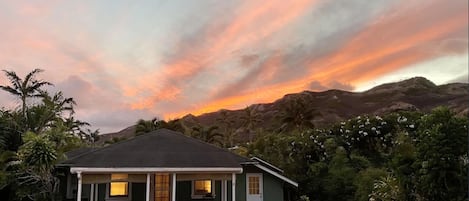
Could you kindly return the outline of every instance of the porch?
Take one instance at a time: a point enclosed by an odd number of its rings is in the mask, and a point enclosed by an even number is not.
[[[174,201],[191,201],[195,200],[200,201],[206,200],[215,201],[232,201],[236,200],[236,188],[236,175],[242,173],[242,168],[71,168],[67,186],[73,187],[67,190],[67,196],[70,200],[85,201]]]

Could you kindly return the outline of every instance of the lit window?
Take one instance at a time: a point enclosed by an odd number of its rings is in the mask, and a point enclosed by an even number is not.
[[[155,201],[169,201],[170,199],[170,181],[169,174],[156,174],[155,177]]]
[[[195,180],[193,184],[193,195],[196,196],[202,196],[200,197],[207,196],[213,196],[212,193],[212,181],[210,180]]]
[[[113,174],[111,175],[110,192],[110,196],[113,197],[124,197],[128,196],[128,183],[126,180],[128,179],[128,175],[126,174]]]
[[[250,175],[248,183],[249,194],[252,195],[259,195],[260,193],[259,187],[260,189],[259,177],[256,176],[252,177]]]

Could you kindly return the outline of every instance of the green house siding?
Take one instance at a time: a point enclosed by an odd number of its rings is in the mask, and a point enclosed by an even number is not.
[[[264,187],[263,188],[263,200],[266,201],[283,201],[284,196],[283,193],[283,182],[277,178],[269,174],[264,173],[263,176]]]
[[[236,176],[236,201],[246,201],[246,173],[263,173],[263,201],[283,201],[284,196],[283,193],[283,182],[279,179],[259,169],[254,167],[244,169],[246,170],[243,173]],[[191,199],[191,191],[192,185],[191,181],[177,181],[176,194],[177,194],[176,199],[178,201],[204,201],[200,199]],[[221,181],[215,181],[215,199],[211,199],[210,201],[221,201]],[[232,201],[232,185],[231,181],[227,181],[227,200]]]
[[[252,166],[248,166],[244,168],[243,174],[237,175],[237,181],[236,192],[237,190],[236,199],[238,201],[246,201],[246,173],[261,173],[263,180],[263,201],[283,201],[284,196],[283,193],[283,181],[276,177],[256,167]],[[231,197],[230,200],[231,201]]]
[[[246,174],[244,173],[236,176],[236,201],[246,201]],[[231,192],[231,183],[230,181],[229,191]],[[229,201],[231,201],[232,197],[229,197]]]

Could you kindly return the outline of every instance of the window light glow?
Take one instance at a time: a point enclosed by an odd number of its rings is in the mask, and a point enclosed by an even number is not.
[[[113,196],[127,196],[128,194],[128,182],[112,182],[110,188],[110,195]]]
[[[198,181],[194,181],[194,194],[197,195],[204,195],[212,193],[212,189],[211,180],[196,180]]]
[[[111,175],[110,192],[110,196],[128,196],[128,183],[126,180],[128,179],[128,175],[126,174],[113,174]]]

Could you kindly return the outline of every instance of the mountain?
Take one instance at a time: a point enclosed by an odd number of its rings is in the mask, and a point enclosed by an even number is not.
[[[415,77],[410,79],[398,82],[385,84],[377,86],[367,91],[361,92],[352,92],[337,90],[331,90],[320,92],[304,91],[300,93],[288,94],[283,97],[271,103],[261,104],[254,104],[248,107],[257,114],[260,122],[256,127],[266,130],[273,130],[281,125],[280,119],[284,116],[286,109],[296,104],[295,101],[301,100],[303,106],[302,110],[314,113],[311,120],[315,127],[322,127],[343,120],[360,115],[367,114],[378,115],[401,110],[415,110],[427,112],[438,106],[446,106],[460,115],[468,115],[469,101],[469,84],[465,83],[456,83],[441,85],[436,85],[425,78],[421,77]],[[232,122],[233,128],[240,128],[242,125],[242,116],[246,114],[244,109],[238,110],[222,110],[197,116],[189,114],[180,119],[185,127],[190,128],[196,124],[207,125],[213,125],[218,123],[218,119],[224,118]],[[116,133],[107,134],[101,135],[105,139],[110,139],[113,137],[129,137],[134,135],[134,126],[129,127]]]

